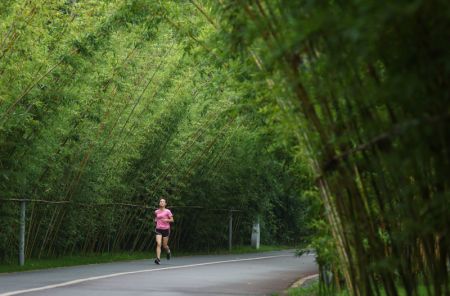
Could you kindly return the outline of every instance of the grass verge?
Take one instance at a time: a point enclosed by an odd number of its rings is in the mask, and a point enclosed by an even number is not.
[[[154,252],[134,252],[130,253],[126,252],[118,252],[114,253],[92,254],[69,256],[65,256],[56,258],[27,259],[24,266],[20,266],[16,264],[0,264],[0,273],[17,272],[51,268],[103,263],[115,262],[132,260],[149,259],[154,258]],[[256,250],[249,246],[237,246],[230,252],[227,250],[217,250],[206,252],[186,252],[173,250],[174,255],[178,257],[182,256],[203,255],[242,254],[275,251],[288,249],[292,249],[295,247],[279,246],[261,246],[259,250]]]
[[[305,286],[303,286],[296,288],[292,288],[287,291],[289,296],[318,296],[319,294],[319,285],[318,281],[313,281],[312,283]],[[420,287],[419,285],[418,295],[427,295],[426,290],[426,289],[422,284]],[[337,292],[333,295],[340,296],[349,296],[351,295],[345,290],[340,292]],[[408,294],[401,288],[398,289],[399,292],[399,296],[405,296]],[[381,288],[380,291],[380,295],[385,296],[386,294]]]
[[[311,283],[306,283],[306,285],[295,288],[290,288],[287,292],[289,296],[314,296],[318,295],[319,287],[319,285],[318,280],[312,280]]]

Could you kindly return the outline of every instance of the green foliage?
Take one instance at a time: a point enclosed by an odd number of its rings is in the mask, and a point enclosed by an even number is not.
[[[325,228],[323,222],[318,223],[322,238],[316,238],[314,245],[319,248],[319,261],[323,267],[334,268],[336,286],[344,278],[351,295],[378,295],[379,289],[384,289],[387,295],[398,295],[399,288],[394,281],[399,280],[408,295],[419,295],[419,277],[425,277],[430,294],[440,295],[448,293],[449,231],[449,140],[448,133],[450,102],[447,82],[450,77],[450,56],[446,44],[441,41],[450,38],[450,5],[448,1],[292,1],[258,0],[251,1],[203,1],[213,6],[220,21],[221,35],[217,37],[223,46],[224,55],[237,58],[249,69],[253,62],[252,82],[278,92],[271,98],[285,113],[293,134],[297,135],[315,176],[325,211],[324,219],[329,226]]]
[[[298,1],[276,0],[235,1],[151,1],[137,0],[93,1],[38,0],[34,1],[6,1],[0,4],[0,190],[2,198],[26,198],[73,202],[69,204],[30,204],[27,219],[27,257],[36,257],[124,250],[147,250],[153,247],[151,210],[117,205],[123,203],[155,206],[160,196],[167,198],[176,216],[171,246],[188,250],[209,250],[226,247],[229,210],[233,212],[235,243],[248,244],[252,224],[258,217],[262,220],[263,241],[303,244],[308,240],[317,251],[321,274],[333,272],[332,291],[345,282],[350,295],[398,295],[402,289],[409,295],[418,295],[422,278],[428,294],[448,294],[449,230],[449,105],[450,57],[445,40],[450,40],[450,1]],[[17,203],[0,202],[0,261],[12,261],[17,243]]]
[[[234,244],[249,244],[252,223],[260,216],[264,242],[294,244],[303,242],[313,233],[308,221],[315,203],[305,196],[312,190],[311,175],[301,159],[297,139],[288,134],[289,126],[279,126],[265,118],[273,115],[273,121],[284,122],[282,112],[267,98],[276,92],[267,92],[251,82],[253,68],[229,59],[215,42],[221,42],[212,26],[191,2],[133,0],[101,1],[40,0],[31,2],[9,1],[0,4],[0,236],[0,262],[14,262],[17,254],[18,203],[2,199],[15,198],[69,202],[65,204],[27,203],[26,258],[40,258],[106,252],[151,250],[154,246],[152,231],[153,210],[119,205],[130,204],[155,207],[160,196],[166,197],[175,216],[171,245],[174,250],[209,251],[226,248],[228,241],[228,210],[234,210]]]

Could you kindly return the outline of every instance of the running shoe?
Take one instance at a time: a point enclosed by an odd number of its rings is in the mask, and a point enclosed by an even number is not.
[[[171,258],[171,252],[169,252],[171,251],[167,252],[166,256],[167,260],[170,260]]]
[[[160,260],[161,259],[157,258],[154,260],[155,264],[160,265]]]

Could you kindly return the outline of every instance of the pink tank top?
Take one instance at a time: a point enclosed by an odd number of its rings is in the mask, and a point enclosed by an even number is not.
[[[168,222],[163,221],[162,219],[168,219],[172,217],[173,216],[170,210],[166,209],[162,210],[159,209],[155,211],[156,223],[157,223],[156,226],[157,229],[170,229],[170,223]]]

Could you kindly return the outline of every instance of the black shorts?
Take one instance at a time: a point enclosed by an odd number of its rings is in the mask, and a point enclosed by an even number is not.
[[[156,236],[157,235],[162,235],[162,237],[168,237],[170,234],[170,229],[155,229]]]

